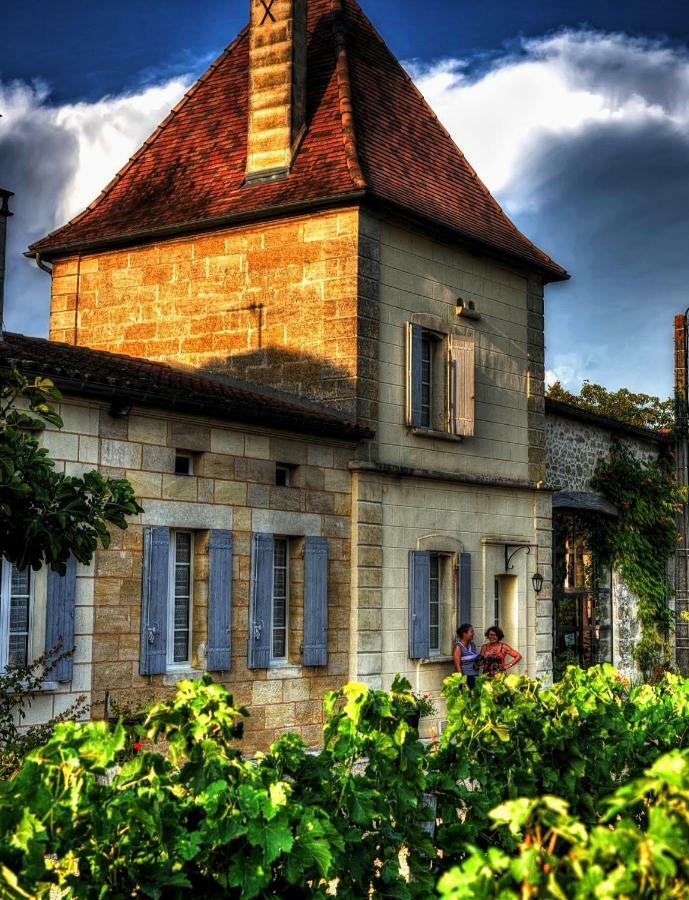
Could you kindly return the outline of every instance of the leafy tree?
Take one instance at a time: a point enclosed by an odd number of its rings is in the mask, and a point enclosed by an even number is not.
[[[634,426],[656,430],[662,428],[673,428],[675,419],[674,399],[662,400],[655,396],[642,393],[635,393],[623,387],[617,391],[609,391],[601,385],[584,381],[579,394],[573,394],[561,385],[559,381],[553,384],[546,393],[547,398],[576,406],[589,412],[609,417]]]
[[[22,569],[29,566],[36,570],[46,563],[63,575],[70,552],[81,563],[89,563],[99,543],[106,548],[109,542],[108,524],[124,530],[127,526],[127,516],[143,511],[134,498],[134,490],[126,480],[106,478],[94,470],[80,478],[57,471],[45,448],[40,447],[36,436],[48,423],[60,429],[63,424],[53,405],[62,396],[50,380],[38,378],[31,382],[16,370],[0,372],[0,549],[5,559]]]

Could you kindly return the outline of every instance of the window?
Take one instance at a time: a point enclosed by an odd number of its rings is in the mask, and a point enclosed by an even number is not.
[[[287,464],[277,463],[276,466],[276,471],[275,484],[279,487],[289,487],[291,482],[291,472],[292,466]]]
[[[7,667],[20,667],[30,663],[30,621],[32,609],[33,575],[29,567],[21,572],[14,566],[3,560],[0,599],[0,632],[3,637],[0,647],[0,671]]]
[[[437,553],[430,553],[429,611],[429,645],[431,652],[440,650],[440,615],[441,583],[440,558]]]
[[[177,452],[175,458],[175,474],[180,475],[189,476],[193,474],[193,457],[189,454]]]
[[[190,662],[192,590],[193,578],[193,534],[187,531],[175,531],[171,533],[170,550],[170,590],[168,624],[168,666],[187,666]]]
[[[289,564],[288,557],[289,543],[287,539],[277,537],[274,541],[273,568],[272,617],[272,641],[271,658],[276,661],[285,661],[287,657],[287,636],[289,593],[288,585],[289,581]]]
[[[414,429],[456,436],[468,437],[474,435],[474,370],[475,344],[473,335],[456,335],[433,330],[414,323],[408,323],[407,363],[407,424]]]
[[[411,551],[409,561],[409,655],[411,659],[421,659],[449,655],[452,648],[452,636],[456,627],[457,593],[460,586],[464,594],[470,589],[467,584],[459,585],[456,573],[456,555],[441,552]]]

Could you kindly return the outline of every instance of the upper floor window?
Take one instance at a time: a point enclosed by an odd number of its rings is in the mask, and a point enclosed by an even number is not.
[[[177,451],[175,457],[175,474],[188,476],[193,475],[193,458],[191,454],[181,452]]]
[[[33,587],[33,575],[29,567],[21,571],[3,559],[0,595],[0,634],[2,638],[0,645],[0,672],[8,666],[13,668],[27,665],[30,660],[30,628]]]
[[[414,323],[409,323],[407,347],[407,424],[413,428],[459,436],[472,436],[474,432],[474,339],[472,335],[462,336],[435,331]]]

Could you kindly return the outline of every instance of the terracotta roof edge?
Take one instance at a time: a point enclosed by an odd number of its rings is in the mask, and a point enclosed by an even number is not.
[[[219,55],[194,83],[152,133],[115,175],[95,199],[83,210],[67,222],[27,247],[30,254],[41,249],[41,245],[69,227],[75,225],[100,205],[114,188],[128,172],[141,156],[157,139],[179,112],[189,101],[198,90],[233,51],[245,37],[248,32],[247,25],[228,46]]]
[[[357,144],[354,108],[347,51],[346,30],[342,0],[331,0],[331,9],[332,27],[335,46],[337,80],[339,95],[339,105],[342,124],[342,133],[347,165],[352,182],[356,188],[365,189],[367,185],[360,163]]]

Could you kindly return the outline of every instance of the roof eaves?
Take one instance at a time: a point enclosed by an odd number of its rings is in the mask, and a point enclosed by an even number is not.
[[[663,444],[669,444],[672,440],[671,434],[634,425],[603,415],[589,411],[574,405],[545,397],[545,410],[546,414],[560,415],[569,418],[589,423],[614,432]]]
[[[365,195],[364,189],[355,189],[344,193],[324,196],[307,200],[290,201],[251,210],[233,212],[210,218],[189,221],[180,224],[168,225],[128,232],[124,232],[91,240],[82,240],[42,249],[41,245],[49,236],[30,246],[23,255],[33,259],[39,252],[44,260],[81,252],[91,252],[103,249],[134,245],[160,239],[216,230],[223,227],[244,224],[278,216],[287,216],[310,210],[342,206],[361,201]]]
[[[489,251],[491,255],[513,264],[518,264],[521,268],[544,275],[546,283],[567,281],[571,278],[570,274],[556,263],[549,265],[536,259],[506,250],[503,246],[492,243],[444,222],[440,222],[434,218],[425,216],[421,213],[406,206],[368,191],[365,198],[373,205],[383,208],[397,216],[430,229],[442,236],[457,240],[476,250]]]

